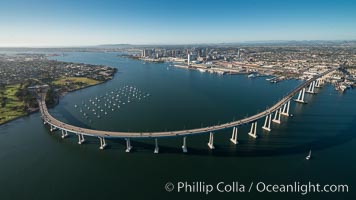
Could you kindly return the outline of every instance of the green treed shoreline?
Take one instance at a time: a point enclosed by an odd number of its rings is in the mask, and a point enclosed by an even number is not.
[[[38,106],[35,98],[27,89],[28,86],[33,84],[33,81],[27,81],[23,84],[17,84],[4,86],[0,88],[0,126],[11,121],[38,111]],[[84,77],[62,77],[55,80],[50,83],[52,90],[51,88],[48,92],[46,101],[50,106],[54,106],[58,101],[59,97],[64,95],[68,92],[70,92],[96,85],[106,82],[92,79]]]

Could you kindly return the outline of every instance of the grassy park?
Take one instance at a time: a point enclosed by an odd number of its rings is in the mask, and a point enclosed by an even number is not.
[[[62,77],[58,79],[57,79],[52,82],[53,85],[60,87],[67,87],[69,92],[70,91],[71,91],[83,88],[88,86],[95,85],[102,82],[100,82],[100,81],[84,77]]]
[[[25,110],[24,111],[25,106],[24,102],[21,100],[16,96],[16,92],[21,88],[20,84],[15,84],[17,85],[10,85],[3,87],[5,88],[0,88],[0,124],[2,124],[6,122],[14,119],[18,117],[23,116],[27,114]]]
[[[27,110],[29,107],[33,107],[35,106],[29,103],[32,97],[27,91],[27,85],[23,84],[18,84],[14,85],[8,85],[0,88],[0,125],[17,118],[23,116],[27,115]],[[84,77],[62,77],[53,81],[52,80],[52,85],[60,89],[58,94],[63,94],[67,92],[77,90],[83,88],[101,83],[103,81],[100,81]]]

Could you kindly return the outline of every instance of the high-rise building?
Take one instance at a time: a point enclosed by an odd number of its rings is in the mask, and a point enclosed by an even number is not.
[[[187,62],[189,67],[190,65],[190,54],[188,52],[188,61]]]
[[[143,49],[142,53],[142,57],[149,57],[151,54],[151,50],[147,49]]]

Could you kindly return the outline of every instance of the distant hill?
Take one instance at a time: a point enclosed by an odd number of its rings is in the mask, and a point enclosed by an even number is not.
[[[356,40],[266,40],[264,41],[245,41],[237,42],[215,43],[203,43],[181,44],[106,44],[94,46],[92,47],[97,48],[116,49],[125,48],[153,48],[158,47],[183,48],[193,46],[197,47],[202,46],[210,46],[214,47],[225,46],[356,46]]]
[[[133,45],[129,44],[101,44],[103,45],[98,45],[94,47],[103,48],[126,48],[133,47]]]

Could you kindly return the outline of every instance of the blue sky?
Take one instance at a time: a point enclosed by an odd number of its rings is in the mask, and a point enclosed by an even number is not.
[[[243,0],[214,0],[130,0],[4,0],[0,0],[0,46],[73,46],[118,43],[143,44],[179,44],[202,43],[238,42],[247,41],[276,40],[356,40],[356,0],[350,0],[293,0]]]

